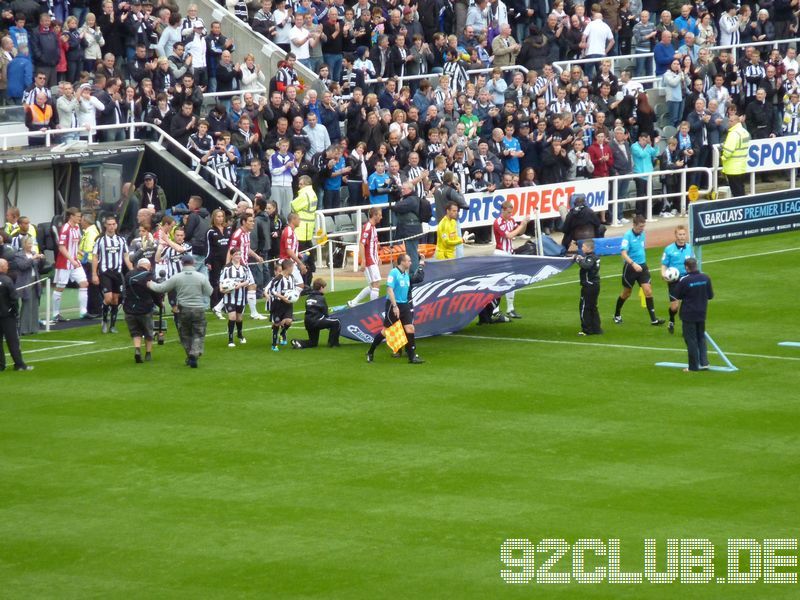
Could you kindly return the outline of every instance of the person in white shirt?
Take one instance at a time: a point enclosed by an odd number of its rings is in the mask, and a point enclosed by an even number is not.
[[[78,99],[76,98],[72,84],[68,82],[62,82],[59,86],[61,90],[61,95],[56,102],[56,106],[59,119],[59,127],[63,129],[74,128],[78,126],[77,121],[77,114]],[[62,141],[73,141],[78,139],[78,133],[73,132],[71,133],[66,133],[61,137]]]
[[[583,34],[582,43],[585,53],[585,58],[601,58],[606,56],[614,46],[614,36],[609,26],[605,23],[601,12],[594,12],[592,21],[585,28]],[[585,75],[590,79],[594,75],[595,63],[587,63],[585,66]]]
[[[82,84],[79,89],[78,99],[77,126],[85,128],[88,131],[96,127],[96,116],[98,112],[102,112],[105,108],[101,101],[91,94],[92,89],[90,84]],[[88,133],[84,135],[88,136]]]
[[[304,27],[304,14],[297,13],[295,16],[295,24],[292,28],[289,35],[291,50],[302,64],[308,66],[310,55],[310,48],[311,32]]]
[[[800,69],[800,64],[796,58],[797,52],[795,48],[790,46],[786,51],[786,55],[782,62],[785,68],[785,72],[788,72],[789,70],[793,70],[797,73]]]

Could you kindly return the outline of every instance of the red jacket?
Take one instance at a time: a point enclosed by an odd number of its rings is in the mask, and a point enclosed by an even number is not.
[[[589,156],[594,166],[593,177],[609,177],[611,174],[613,166],[613,157],[610,145],[608,142],[604,143],[602,149],[596,141],[588,149]],[[608,157],[606,161],[600,160],[604,156]]]

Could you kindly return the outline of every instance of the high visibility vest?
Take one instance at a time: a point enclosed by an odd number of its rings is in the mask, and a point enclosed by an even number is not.
[[[93,252],[96,240],[100,235],[97,225],[93,224],[85,230],[82,235],[78,250],[78,260],[82,263],[87,264],[91,262],[93,258]]]
[[[312,186],[306,186],[300,190],[297,197],[291,202],[291,210],[299,215],[300,223],[295,232],[298,240],[304,242],[312,240],[315,223],[315,214],[317,210],[318,200]]]
[[[32,116],[32,124],[43,126],[47,126],[50,124],[53,114],[53,108],[49,103],[45,105],[44,109],[35,104],[28,106]]]
[[[750,134],[741,123],[738,123],[729,130],[722,148],[722,172],[726,174],[735,175],[746,174],[748,149],[751,138]]]

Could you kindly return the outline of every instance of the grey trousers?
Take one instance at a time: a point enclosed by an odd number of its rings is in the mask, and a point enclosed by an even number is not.
[[[178,320],[178,330],[181,343],[187,355],[196,358],[202,355],[204,351],[204,341],[207,325],[204,308],[193,308],[181,307]]]

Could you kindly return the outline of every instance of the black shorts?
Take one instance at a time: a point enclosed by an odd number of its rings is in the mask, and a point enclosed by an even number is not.
[[[292,305],[273,298],[271,305],[271,321],[274,325],[284,320],[293,318],[293,309]]]
[[[149,313],[142,315],[126,314],[125,315],[125,320],[130,332],[131,337],[143,337],[148,340],[153,340],[153,315]]]
[[[670,301],[674,301],[678,300],[675,294],[676,289],[678,282],[676,281],[677,282],[672,282],[668,283],[668,291],[669,299]]]
[[[651,278],[648,266],[644,263],[640,263],[641,271],[637,273],[631,264],[625,263],[622,274],[622,284],[624,288],[631,289],[636,282],[640,285],[651,283]]]
[[[400,315],[399,319],[403,325],[413,325],[413,307],[407,303],[397,303]],[[386,313],[383,326],[388,327],[398,320],[395,316],[393,309],[390,303],[387,302],[386,307]]]
[[[122,274],[114,270],[109,270],[107,271],[102,271],[99,275],[99,281],[101,290],[103,294],[111,293],[113,294],[117,294],[121,293],[123,283]]]
[[[245,305],[243,304],[239,305],[227,303],[224,304],[224,313],[237,313],[241,314],[245,312],[244,311]]]

